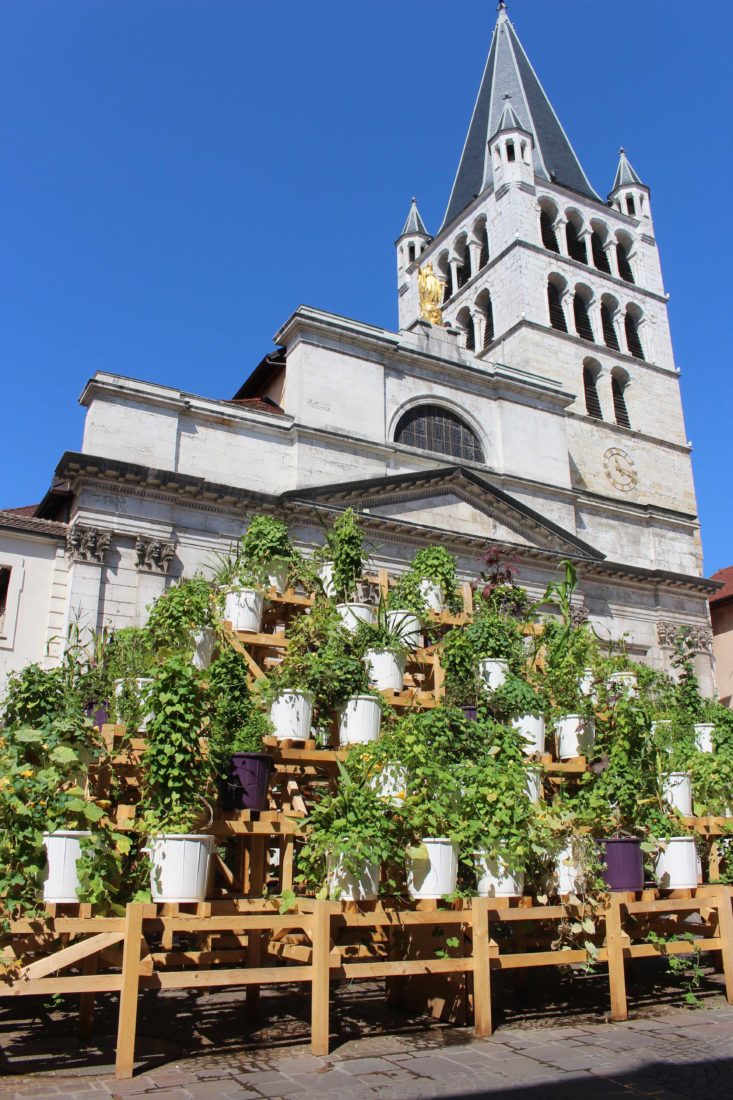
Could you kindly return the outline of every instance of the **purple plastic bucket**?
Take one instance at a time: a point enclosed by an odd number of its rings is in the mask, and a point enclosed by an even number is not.
[[[603,839],[598,842],[601,847],[604,865],[603,872],[606,883],[611,891],[638,891],[644,888],[644,874],[643,857],[640,838],[626,838]]]
[[[108,702],[99,702],[95,700],[87,704],[85,708],[85,716],[93,720],[93,725],[101,730],[102,726],[109,722],[109,706]]]
[[[228,774],[221,785],[221,797],[224,810],[246,809],[260,811],[267,807],[267,795],[270,776],[274,768],[273,757],[265,753],[235,753],[230,757]]]
[[[461,709],[466,719],[473,721],[477,720],[477,706],[463,706],[459,709]]]

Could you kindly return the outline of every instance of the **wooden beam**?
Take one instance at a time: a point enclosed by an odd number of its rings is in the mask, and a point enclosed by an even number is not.
[[[611,1006],[611,1020],[622,1021],[628,1019],[628,1011],[624,962],[624,947],[620,900],[612,894],[609,899],[608,907],[605,912],[606,944],[608,959],[608,971]]]
[[[313,950],[312,958],[311,1023],[311,1053],[320,1057],[329,1054],[330,960],[330,924],[331,908],[329,902],[320,901],[316,903],[310,923],[310,933]]]
[[[489,1037],[492,1033],[491,977],[489,955],[490,940],[487,898],[474,898],[472,902],[472,937],[474,1028],[477,1037]]]
[[[124,937],[124,932],[104,932],[77,942],[32,963],[22,968],[19,975],[19,980],[36,980],[62,969],[121,941]]]
[[[117,1079],[128,1079],[132,1077],[134,1066],[134,1056],[137,1020],[138,996],[140,977],[140,962],[142,938],[143,904],[131,903],[127,906],[125,920],[125,940],[121,981],[121,992],[119,1010],[117,1047],[115,1073]]]

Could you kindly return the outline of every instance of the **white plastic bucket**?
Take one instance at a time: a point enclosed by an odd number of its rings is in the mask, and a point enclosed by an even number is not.
[[[368,650],[363,659],[367,667],[370,683],[378,689],[398,692],[402,692],[405,664],[404,654],[399,654],[386,650]]]
[[[212,661],[216,640],[215,631],[209,627],[197,630],[192,633],[192,639],[194,650],[192,661],[195,667],[200,670],[204,671],[208,669]]]
[[[214,837],[207,835],[191,834],[187,835],[161,834],[149,838],[146,850],[151,862],[150,885],[152,902],[195,902],[205,900],[209,874],[210,857],[214,847]]]
[[[368,604],[359,602],[345,602],[347,603],[338,604],[336,608],[344,628],[351,633],[355,633],[360,623],[374,624],[375,620],[375,611],[374,607]]]
[[[339,741],[341,745],[369,743],[378,739],[381,725],[381,708],[378,700],[369,695],[361,694],[349,698],[339,713]]]
[[[47,868],[43,891],[44,901],[48,903],[76,903],[78,899],[79,881],[76,868],[77,861],[81,855],[81,839],[91,836],[90,831],[78,830],[58,830],[52,833],[45,833],[43,838],[47,856]]]
[[[153,683],[153,679],[149,677],[139,677],[130,682],[134,684],[136,691],[141,703],[143,694],[148,686]],[[152,712],[148,712],[141,717],[138,732],[147,732],[150,723],[154,716]],[[119,699],[123,692],[126,681],[123,679],[118,679],[114,681],[114,689],[115,697]]]
[[[324,593],[328,598],[333,598],[336,593],[333,577],[334,571],[334,564],[331,562],[327,562],[319,567],[319,575]]]
[[[290,566],[288,562],[282,559],[273,559],[267,566],[267,573],[268,583],[271,588],[275,589],[276,593],[281,595],[286,591]]]
[[[526,771],[525,783],[527,794],[530,800],[535,803],[541,801],[543,788],[543,770],[538,767],[528,767]]]
[[[428,899],[437,899],[454,891],[457,883],[458,861],[458,845],[446,838],[426,838],[421,841],[423,850],[419,856],[407,855],[407,885],[409,896],[415,900]]]
[[[445,603],[442,588],[437,582],[425,578],[420,581],[419,589],[429,611],[440,613],[444,611]]]
[[[580,715],[566,715],[557,720],[554,725],[558,755],[561,760],[570,759],[582,755],[586,756],[590,755],[593,749],[595,736],[595,725],[593,719],[587,719]]]
[[[225,602],[224,619],[232,624],[232,628],[236,631],[251,633],[259,633],[261,628],[263,605],[264,597],[261,591],[251,588],[236,588],[226,591]]]
[[[545,748],[545,719],[543,715],[536,715],[528,714],[511,720],[511,724],[522,736],[524,743],[522,747],[525,754],[529,756],[543,753]]]
[[[629,671],[620,671],[610,675],[608,682],[609,689],[617,689],[620,697],[629,699],[638,696],[638,685],[636,673]]]
[[[388,763],[380,771],[373,774],[369,780],[370,787],[374,790],[378,797],[395,806],[400,806],[406,797],[407,781],[407,770],[402,765],[394,763]]]
[[[698,723],[694,725],[695,743],[699,752],[710,753],[714,752],[713,739],[715,731],[715,726],[711,723]]]
[[[672,772],[662,776],[662,791],[663,797],[668,804],[679,811],[682,816],[692,816],[692,788],[690,774],[683,772]]]
[[[343,858],[339,856],[329,860],[328,879],[329,896],[332,900],[353,901],[371,901],[377,898],[379,889],[380,864],[375,861],[367,861],[358,875],[353,874],[345,869],[343,865]]]
[[[504,860],[500,857],[492,857],[484,852],[476,852],[474,856],[477,878],[477,892],[479,897],[515,897],[522,896],[524,888],[524,872],[512,872]]]
[[[310,737],[312,706],[312,698],[304,693],[296,691],[283,691],[272,703],[270,709],[270,719],[274,727],[274,736],[280,740],[292,739],[297,740],[306,740]]]
[[[493,692],[502,686],[505,682],[508,674],[509,666],[507,661],[503,659],[491,658],[482,658],[479,663],[479,675],[487,689]]]
[[[583,671],[578,683],[579,690],[583,696],[590,697],[595,695],[595,683],[594,672],[592,668],[586,667]]]
[[[556,890],[558,894],[563,895],[575,893],[582,889],[584,876],[582,869],[574,856],[572,842],[569,841],[558,854],[555,863]]]
[[[422,645],[421,625],[418,616],[407,610],[394,610],[388,612],[386,617],[388,628],[397,635],[404,646],[412,651],[418,648]]]
[[[698,886],[698,862],[697,851],[694,837],[674,837],[665,842],[665,846],[654,858],[654,871],[656,879],[662,889],[686,889]]]

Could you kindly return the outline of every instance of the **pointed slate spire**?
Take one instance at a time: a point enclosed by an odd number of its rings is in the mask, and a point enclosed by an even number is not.
[[[491,135],[492,139],[498,133],[509,130],[526,130],[518,118],[511,104],[511,96],[507,93],[504,97],[505,105],[495,134]]]
[[[585,174],[575,153],[519,40],[502,2],[500,6],[487,61],[443,224],[447,226],[472,202],[475,196],[493,183],[491,166],[486,157],[487,142],[500,128],[505,108],[504,95],[511,95],[511,109],[521,128],[533,136],[533,167],[536,175],[601,202]]]
[[[400,236],[411,235],[421,235],[428,238],[429,236],[418,209],[416,197],[413,197],[407,219]]]
[[[620,187],[627,185],[637,185],[644,186],[640,178],[631,165],[627,157],[625,149],[622,146],[619,150],[619,161],[613,186],[612,193]]]

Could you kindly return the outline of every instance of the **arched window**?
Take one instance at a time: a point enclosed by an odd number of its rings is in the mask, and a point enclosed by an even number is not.
[[[606,301],[601,301],[601,317],[604,342],[606,346],[614,350],[620,350],[618,339],[613,319],[611,307]]]
[[[555,283],[549,281],[547,291],[550,323],[551,327],[559,331],[568,332],[567,324],[562,303],[561,291]]]
[[[566,235],[568,254],[571,258],[584,264],[588,263],[587,251],[585,241],[580,239],[578,228],[573,221],[569,219],[566,225]]]
[[[583,339],[594,342],[594,335],[588,311],[587,303],[579,291],[576,291],[573,297],[573,308],[575,327],[577,335]]]
[[[471,278],[471,256],[467,241],[463,241],[463,254],[458,266],[457,273],[457,285],[458,289],[462,288]]]
[[[614,410],[615,419],[617,424],[626,428],[631,428],[630,420],[625,398],[625,391],[628,384],[628,378],[620,372],[614,371],[611,379]]]
[[[438,276],[443,282],[443,304],[450,298],[452,293],[451,280],[451,274],[447,250],[440,254],[435,263],[435,269]]]
[[[474,319],[470,310],[466,307],[460,311],[456,318],[456,322],[463,334],[463,343],[465,348],[472,351],[475,350],[476,344]]]
[[[630,216],[635,217],[636,215],[636,211],[635,204],[633,196],[629,194],[626,198],[626,202],[627,212]]]
[[[599,233],[594,229],[591,235],[591,245],[593,257],[593,263],[596,268],[601,271],[610,274],[610,267],[607,254],[604,250],[602,241]]]
[[[478,297],[476,301],[476,309],[482,317],[483,323],[482,349],[486,349],[494,340],[495,334],[492,302],[488,290],[484,290]]]
[[[416,257],[416,248],[415,244],[411,242],[408,246],[408,261],[413,262]]]
[[[439,406],[429,405],[421,405],[408,411],[400,418],[395,433],[395,442],[438,454],[446,455],[455,459],[483,463],[483,453],[475,433],[455,414]]]
[[[624,321],[627,347],[630,355],[640,360],[644,360],[645,358],[642,345],[640,340],[638,328],[638,318],[627,309]]]
[[[599,420],[603,420],[602,410],[597,389],[597,381],[599,369],[597,365],[589,364],[583,365],[583,382],[586,412],[588,416]]]
[[[543,208],[540,214],[540,226],[542,243],[545,248],[555,253],[559,254],[560,250],[552,219],[549,213]]]
[[[618,268],[620,277],[625,281],[632,284],[635,282],[632,269],[630,264],[628,252],[628,246],[619,241],[616,246],[617,260]]]
[[[488,264],[490,257],[490,251],[488,233],[488,227],[484,226],[480,236],[481,244],[479,263],[479,268],[482,269]]]

